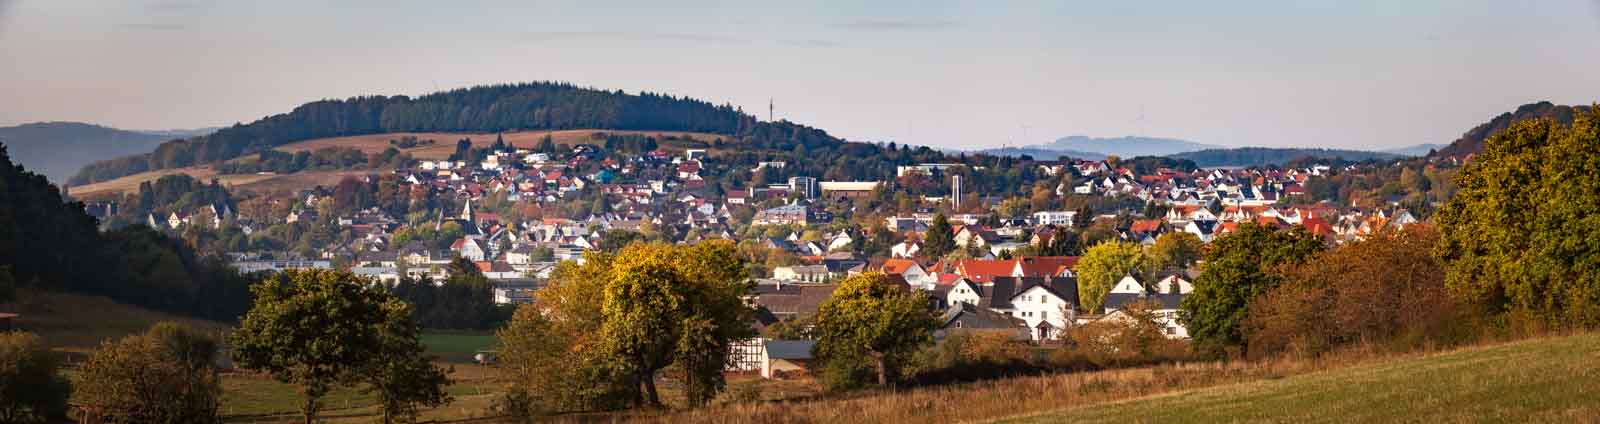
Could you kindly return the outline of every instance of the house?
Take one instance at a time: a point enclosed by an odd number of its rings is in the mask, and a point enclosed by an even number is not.
[[[891,255],[895,258],[914,258],[921,250],[921,245],[920,241],[908,240],[897,244],[891,247]]]
[[[923,288],[930,287],[936,283],[936,279],[919,264],[915,261],[908,259],[899,258],[886,260],[881,267],[881,270],[884,274],[901,276],[907,283],[914,287]]]
[[[812,358],[811,352],[817,341],[807,340],[765,340],[761,354],[762,360],[761,374],[763,378],[774,379],[781,379],[805,375]]]
[[[1151,307],[1150,312],[1155,320],[1163,329],[1163,333],[1166,337],[1174,339],[1185,339],[1189,337],[1186,326],[1177,320],[1182,299],[1187,296],[1184,286],[1192,293],[1192,285],[1178,276],[1173,276],[1160,280],[1160,284],[1148,290],[1136,279],[1131,276],[1125,276],[1104,296],[1103,309],[1107,315],[1101,319],[1131,319],[1123,309],[1130,305],[1140,302],[1147,302]]]
[[[1030,340],[1032,331],[1027,327],[1026,321],[1007,314],[980,307],[969,303],[959,302],[950,304],[939,318],[939,327],[934,333],[934,339],[940,340],[958,332],[1004,332],[1012,334],[1013,338],[1017,340]]]
[[[802,319],[814,316],[817,312],[822,302],[828,299],[837,286],[832,284],[789,284],[780,282],[773,285],[757,285],[758,289],[765,287],[771,287],[765,290],[758,290],[749,301],[752,305],[764,308],[773,314],[774,318],[780,320]]]
[[[820,283],[826,281],[829,277],[829,271],[827,266],[823,265],[799,265],[793,266],[777,267],[773,269],[773,278],[780,280],[800,281]]]
[[[533,302],[534,294],[540,287],[538,280],[523,278],[517,279],[508,279],[495,282],[493,290],[495,304],[528,304]]]
[[[1076,281],[1071,279],[1019,278],[1011,285],[1018,288],[1008,301],[1010,314],[1024,320],[1027,324],[1032,339],[1038,341],[1056,339],[1076,318],[1074,311],[1077,303],[1077,292]]]
[[[475,262],[485,260],[489,250],[483,246],[481,241],[475,238],[464,237],[452,243],[450,250],[458,256],[468,259]]]
[[[1070,227],[1076,214],[1076,211],[1043,211],[1035,212],[1032,216],[1034,225],[1041,226],[1050,225]]]

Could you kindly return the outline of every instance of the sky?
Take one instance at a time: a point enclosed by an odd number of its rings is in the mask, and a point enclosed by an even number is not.
[[[53,120],[82,121],[129,129],[195,128],[249,122],[314,100],[376,94],[418,94],[473,85],[548,80],[630,92],[651,91],[732,104],[764,118],[770,98],[778,116],[847,138],[967,149],[1044,143],[1066,135],[1171,137],[1227,146],[1312,147],[1377,149],[1452,141],[1467,129],[1522,104],[1544,100],[1566,105],[1600,102],[1600,0],[1306,1],[897,1],[781,2],[651,1],[132,1],[0,0],[0,125]]]

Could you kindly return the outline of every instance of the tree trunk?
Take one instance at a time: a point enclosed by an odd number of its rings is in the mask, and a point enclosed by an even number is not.
[[[661,406],[653,377],[653,373],[649,373],[644,376],[644,382],[646,390],[648,405],[653,408],[657,408]]]
[[[884,356],[880,354],[874,356],[877,371],[878,383],[879,386],[887,386],[887,381],[886,366]]]
[[[304,424],[314,424],[314,419],[316,411],[316,398],[308,397],[302,410],[304,417]]]

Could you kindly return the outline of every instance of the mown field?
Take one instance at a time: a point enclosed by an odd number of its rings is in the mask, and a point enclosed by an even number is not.
[[[1232,385],[1078,407],[1002,421],[1007,423],[1104,422],[1318,422],[1341,423],[1410,421],[1423,422],[1600,422],[1600,335],[1592,334],[1525,341],[1490,347],[1477,348]]]
[[[803,401],[738,403],[690,411],[624,414],[612,419],[633,422],[704,423],[783,422],[806,423],[854,423],[1005,422],[1009,423],[1154,422],[1600,422],[1600,333],[1487,345],[1431,354],[1386,355],[1364,352],[1345,352],[1317,360],[1286,359],[1264,362],[1198,363],[1017,378],[950,386],[874,392]]]

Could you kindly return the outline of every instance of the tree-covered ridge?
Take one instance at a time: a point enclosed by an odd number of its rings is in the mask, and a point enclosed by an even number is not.
[[[1549,118],[1560,124],[1570,124],[1573,120],[1574,112],[1588,109],[1583,106],[1574,106],[1555,105],[1547,101],[1522,105],[1511,112],[1503,113],[1487,122],[1476,126],[1448,145],[1434,153],[1433,158],[1461,158],[1483,152],[1485,141],[1509,129],[1514,123],[1543,118]]]
[[[392,132],[496,132],[528,129],[551,130],[591,128],[706,132],[799,140],[838,141],[816,130],[785,124],[757,124],[754,118],[729,105],[716,105],[698,100],[646,92],[635,95],[617,91],[606,91],[553,82],[478,86],[430,94],[415,98],[404,96],[375,96],[311,102],[300,106],[288,113],[270,116],[248,124],[237,124],[206,136],[174,140],[159,145],[154,152],[94,163],[80,171],[68,184],[79,185],[156,169],[166,169],[216,162],[294,142],[318,138]]]

